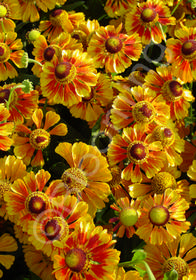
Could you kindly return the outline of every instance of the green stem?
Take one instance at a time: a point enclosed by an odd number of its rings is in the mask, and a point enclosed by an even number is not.
[[[149,280],[156,280],[156,279],[149,266],[145,261],[140,262],[143,263],[145,267],[146,271],[148,275]]]
[[[15,89],[20,88],[25,88],[25,86],[21,84],[19,85],[17,85],[12,88],[11,88],[8,100],[6,103],[6,107],[9,111],[9,106],[11,102],[12,96]]]
[[[173,15],[176,10],[182,1],[183,0],[180,0],[173,10],[172,9],[171,15]]]
[[[43,66],[40,62],[33,59],[28,58],[28,63],[36,63],[40,66],[42,67]]]
[[[3,20],[0,20],[2,29],[4,34],[6,33],[5,30]]]
[[[160,28],[165,44],[166,42],[166,36],[163,30],[162,26],[160,22],[158,22],[158,24]]]

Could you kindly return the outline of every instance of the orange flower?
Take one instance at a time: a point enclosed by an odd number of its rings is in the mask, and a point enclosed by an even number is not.
[[[60,103],[66,106],[70,106],[79,102],[82,97],[89,97],[91,90],[91,86],[95,86],[97,81],[97,74],[96,70],[93,65],[93,60],[87,57],[87,53],[82,53],[78,50],[73,51],[69,50],[63,52],[62,58],[60,62],[56,56],[49,62],[45,62],[41,76],[40,80],[42,92],[43,96],[54,100],[55,103]]]
[[[14,21],[13,20],[13,19],[17,20],[21,19],[21,17],[20,12],[18,8],[19,4],[17,0],[14,1],[14,2],[11,0],[2,0],[0,4],[0,20],[2,23],[0,26],[0,32],[4,33],[3,32],[5,31],[6,33],[11,31],[13,32],[16,26]],[[3,25],[4,31],[2,28],[2,24]]]
[[[14,121],[16,125],[16,123],[20,123],[24,122],[24,118],[28,118],[27,119],[31,117],[34,110],[36,109],[38,101],[38,92],[35,90],[33,90],[28,93],[24,93],[22,89],[23,88],[15,88],[13,93],[12,94],[11,100],[9,105],[9,109],[10,117],[7,119],[10,121]],[[16,86],[18,86],[14,83],[6,85],[2,87],[0,87],[0,103],[5,103],[8,101],[10,94],[11,89]]]
[[[50,139],[51,135],[63,136],[67,134],[67,126],[62,123],[56,125],[60,119],[59,115],[52,111],[47,112],[45,116],[45,122],[43,125],[43,113],[41,109],[36,109],[32,115],[32,119],[35,125],[36,125],[36,129],[32,129],[32,130],[25,125],[21,124],[16,125],[15,129],[15,133],[13,136],[14,146],[14,154],[19,158],[23,160],[26,165],[39,166],[43,166],[45,162],[43,156],[42,150],[44,150],[50,143]],[[50,127],[53,127],[50,131]],[[52,126],[57,125],[54,127]]]
[[[177,39],[171,38],[167,40],[166,47],[167,45],[166,54],[166,58],[169,63],[172,63],[172,67],[173,75],[180,78],[183,82],[188,83],[186,82],[191,82],[196,79],[196,28],[189,28],[185,26],[183,28],[179,29],[175,32],[175,37],[176,35]]]
[[[152,70],[150,70],[147,74],[145,78],[145,82],[144,87],[150,88],[151,90],[155,91],[157,95],[162,95],[166,102],[170,107],[170,115],[173,121],[174,120],[178,119],[183,119],[188,116],[188,110],[190,106],[190,102],[193,102],[195,99],[190,90],[183,88],[183,82],[178,78],[176,78],[174,74],[171,66],[163,66],[156,68],[156,72]]]
[[[0,104],[0,150],[5,151],[9,150],[11,145],[12,145],[12,140],[10,137],[11,133],[12,134],[14,127],[14,123],[10,122],[7,122],[7,118],[8,119],[10,115],[8,110],[5,108],[3,104]]]
[[[21,59],[24,52],[24,50],[22,50],[23,46],[21,39],[16,39],[17,35],[17,33],[13,32],[12,32],[5,33],[0,33],[0,81],[4,81],[8,79],[8,78],[12,79],[18,75],[17,71],[11,63],[13,62],[18,68],[22,68],[23,66]]]
[[[189,203],[183,198],[174,190],[166,189],[163,194],[155,194],[154,197],[149,196],[149,198],[145,199],[141,207],[141,216],[138,222],[139,222],[138,228],[136,234],[147,243],[150,243],[155,245],[159,245],[163,243],[167,243],[178,237],[182,232],[186,232],[190,226],[190,222],[186,221],[185,212],[189,207]]]
[[[134,127],[124,128],[122,136],[118,134],[114,136],[111,143],[109,144],[108,155],[109,162],[111,166],[115,165],[126,160],[126,164],[122,172],[121,177],[126,180],[132,180],[132,182],[141,182],[143,177],[142,170],[146,175],[149,178],[153,177],[163,166],[164,160],[164,153],[161,151],[162,147],[159,141],[154,142],[150,142],[149,138],[143,129],[139,128],[135,125]]]
[[[120,252],[112,248],[115,242],[112,238],[112,235],[110,235],[100,226],[95,227],[93,223],[81,222],[76,229],[76,233],[70,236],[66,243],[63,256],[58,255],[54,256],[54,273],[57,280],[61,280],[92,279],[96,280],[100,279],[113,279],[112,275],[119,261],[119,256]]]
[[[92,36],[90,40],[89,45],[87,49],[88,54],[92,57],[97,68],[101,68],[105,67],[106,72],[113,72],[118,73],[122,72],[132,64],[132,60],[137,61],[140,57],[142,50],[142,46],[138,34],[136,33],[129,35],[121,33],[122,25],[119,25],[115,30],[115,26],[109,25],[105,27],[101,26]]]
[[[170,10],[162,1],[158,0],[148,0],[145,2],[139,3],[130,7],[130,11],[125,15],[125,28],[128,34],[133,34],[131,33],[137,32],[141,38],[142,43],[146,45],[152,41],[157,44],[161,43],[164,38],[165,40],[165,35],[163,35],[162,30],[162,26],[169,25],[175,25],[175,18],[171,16]]]
[[[133,0],[107,0],[106,4],[105,5],[104,9],[108,15],[110,17],[114,17],[123,16],[130,8],[131,4],[135,3],[134,2]]]

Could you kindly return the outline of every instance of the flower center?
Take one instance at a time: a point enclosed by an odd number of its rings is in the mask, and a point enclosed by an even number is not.
[[[189,272],[189,267],[188,265],[182,258],[178,257],[171,257],[164,262],[163,267],[163,272],[165,273],[171,271],[173,269],[175,269],[177,271],[178,275],[178,280],[182,280],[183,278],[183,276],[188,276]]]
[[[111,37],[107,39],[105,43],[106,50],[111,53],[113,54],[119,52],[122,48],[122,42],[119,38],[115,37]]]
[[[127,208],[129,209],[125,209],[121,211],[120,216],[120,220],[123,225],[128,227],[131,226],[135,225],[138,219],[138,214],[136,210],[132,208]]]
[[[114,188],[120,184],[121,180],[121,171],[120,167],[116,166],[115,166],[110,169],[112,177],[112,180],[107,183],[109,184],[111,188]]]
[[[133,108],[133,112],[132,110],[133,117],[136,122],[143,123],[150,123],[154,120],[155,116],[155,113],[153,105],[146,101],[141,101],[137,103],[136,103],[134,107]]]
[[[10,90],[8,89],[2,89],[0,92],[0,103],[6,103],[4,102],[8,101],[10,93]]]
[[[65,257],[65,261],[67,265],[72,271],[77,272],[81,272],[84,267],[86,263],[86,255],[84,251],[79,248],[74,248],[67,252],[66,256]]]
[[[47,61],[51,61],[51,60],[53,57],[55,53],[55,49],[54,48],[50,46],[51,47],[47,47],[44,51],[44,54],[43,55],[45,60]]]
[[[7,10],[5,6],[4,5],[0,5],[0,18],[2,18],[6,16],[7,12]]]
[[[175,178],[170,173],[166,172],[160,172],[154,176],[151,183],[152,189],[154,193],[158,194],[162,194],[167,188],[176,189],[177,186]]]
[[[141,15],[141,19],[146,23],[152,22],[155,18],[156,18],[157,14],[155,10],[151,8],[146,8],[142,11]]]
[[[52,241],[53,240],[61,240],[67,238],[68,238],[69,234],[69,227],[67,223],[63,218],[59,217],[55,217],[47,221],[47,222],[44,227],[44,232],[48,239]]]
[[[146,148],[143,144],[142,142],[137,142],[133,141],[128,147],[127,149],[127,153],[128,159],[132,162],[137,163],[135,164],[142,163],[146,160],[146,159],[148,155],[148,152]]]
[[[35,29],[31,30],[28,34],[28,37],[31,42],[36,41],[40,35],[41,34],[39,30],[36,30]]]
[[[37,191],[32,193],[26,198],[25,205],[26,209],[32,214],[36,214],[36,215],[41,213],[47,209],[49,204],[49,199],[47,195],[46,194],[39,191]]]
[[[51,14],[50,17],[50,21],[52,25],[53,26],[57,27],[61,27],[61,29],[64,23],[65,25],[67,18],[68,20],[68,16],[66,12],[61,9],[56,9],[58,10],[54,10]]]
[[[70,83],[74,78],[76,74],[76,70],[75,66],[67,61],[66,62],[62,62],[58,64],[55,68],[55,75],[57,80],[61,83]]]
[[[173,102],[179,100],[181,98],[183,93],[183,89],[182,85],[178,82],[174,80],[170,81],[165,82],[162,88],[162,92],[165,99],[170,102],[173,101]]]
[[[152,224],[158,226],[162,226],[166,224],[168,222],[169,218],[169,213],[168,209],[163,206],[155,206],[152,208],[151,209],[149,213],[149,218]]]
[[[72,193],[76,193],[80,192],[84,189],[86,188],[88,182],[86,177],[83,171],[78,168],[73,167],[68,169],[66,169],[61,178],[64,183],[65,183],[66,187],[68,187],[71,191]]]
[[[174,143],[175,139],[175,135],[171,129],[166,127],[159,126],[155,128],[152,134],[154,141],[160,141],[163,147],[168,147],[172,145]]]
[[[192,59],[191,60],[196,58],[196,41],[192,39],[185,41],[182,46],[181,51],[183,56],[188,59]]]
[[[0,179],[0,203],[1,205],[4,201],[4,195],[6,191],[9,191],[12,185],[9,181],[1,181]]]
[[[30,143],[33,147],[34,148],[38,150],[44,149],[45,148],[49,145],[50,141],[50,135],[46,130],[42,129],[35,129],[35,131],[34,129],[30,135]]]
[[[10,57],[10,50],[8,46],[4,43],[0,43],[0,62],[2,63],[8,61]]]

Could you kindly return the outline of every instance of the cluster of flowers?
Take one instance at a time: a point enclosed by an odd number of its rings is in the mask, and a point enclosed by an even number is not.
[[[196,138],[193,108],[196,73],[196,13],[192,2],[169,0],[165,1],[157,0],[138,1],[130,0],[107,0],[103,5],[109,20],[106,26],[100,25],[98,20],[85,19],[84,12],[67,11],[64,5],[67,0],[50,1],[2,0],[0,4],[0,160],[0,211],[1,223],[8,221],[13,224],[14,237],[6,232],[0,236],[0,264],[9,269],[16,258],[9,252],[16,252],[18,243],[22,244],[25,261],[30,270],[44,280],[81,280],[106,279],[110,280],[147,279],[162,279],[171,273],[176,273],[178,280],[196,280],[196,239],[193,221],[188,220],[188,210],[195,210],[196,188]],[[64,142],[65,136],[69,135],[69,128],[61,119],[62,112],[58,114],[58,105],[66,108],[74,118],[84,120],[92,131],[92,139],[104,134],[109,140],[109,146],[101,150],[95,145],[96,141],[85,143],[80,141]],[[115,245],[118,240],[125,237],[131,239],[135,235],[144,243],[145,261],[120,263],[121,251],[116,249]],[[54,147],[53,155],[65,163],[66,168],[57,180],[44,168],[52,142]],[[39,27],[28,31],[28,44],[24,45],[17,31],[18,25],[37,22]],[[110,208],[110,216],[105,224],[98,225],[96,217],[106,206]],[[27,79],[17,82],[22,70],[37,78],[38,82],[34,84]],[[154,46],[159,46],[159,58],[153,59]],[[125,270],[129,263],[132,268]],[[0,277],[4,277],[1,269]],[[34,63],[32,69],[29,63]],[[152,68],[147,67],[144,62]]]

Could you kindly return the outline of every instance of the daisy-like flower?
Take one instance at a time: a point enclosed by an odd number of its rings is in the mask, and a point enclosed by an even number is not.
[[[37,106],[38,100],[38,91],[34,90],[30,91],[29,93],[25,93],[22,89],[23,88],[15,88],[13,93],[12,91],[12,94],[11,99],[9,105],[9,109],[10,117],[7,119],[10,121],[14,121],[15,124],[24,122],[24,118],[29,119],[32,115]],[[0,103],[6,103],[8,100],[13,87],[17,87],[18,86],[14,83],[11,84],[7,84],[2,87],[0,87]]]
[[[153,197],[151,196],[144,200],[141,209],[141,216],[139,220],[139,225],[136,234],[147,243],[150,243],[155,245],[159,245],[165,242],[165,243],[170,242],[174,239],[178,237],[181,233],[186,232],[190,226],[190,222],[186,221],[185,212],[189,207],[189,203],[183,198],[174,190],[166,189],[163,194],[155,194]]]
[[[26,245],[23,245],[24,258],[27,265],[30,270],[39,277],[43,280],[55,280],[55,276],[52,274],[53,268],[53,263],[51,259],[40,250],[36,250],[35,247],[30,244]]]
[[[183,119],[188,116],[188,110],[190,106],[190,102],[193,102],[195,99],[190,90],[183,88],[183,84],[184,84],[179,78],[175,78],[178,76],[174,76],[173,69],[172,71],[172,66],[163,66],[156,68],[156,73],[154,70],[150,70],[145,77],[145,80],[144,87],[150,88],[152,90],[158,95],[162,95],[166,102],[170,107],[170,113],[171,119],[175,121],[176,120]]]
[[[143,129],[139,128],[136,124],[134,127],[124,128],[122,136],[118,134],[114,136],[111,143],[109,144],[108,155],[109,162],[111,166],[118,164],[126,160],[126,165],[123,170],[121,175],[124,180],[130,180],[135,183],[137,182],[141,182],[143,177],[142,172],[144,172],[147,177],[151,178],[163,167],[164,159],[164,153],[161,151],[162,147],[159,141],[154,142],[150,142],[149,138]]]
[[[152,41],[157,44],[161,43],[164,38],[165,40],[165,36],[162,30],[162,26],[169,25],[175,25],[175,18],[171,16],[170,10],[162,1],[158,0],[148,0],[145,2],[141,2],[136,5],[132,5],[129,12],[125,16],[125,28],[128,34],[133,34],[131,33],[137,32],[139,35],[143,44],[147,45]]]
[[[18,76],[18,74],[12,63],[16,65],[18,68],[22,68],[23,66],[21,59],[24,52],[24,50],[22,50],[23,46],[21,39],[16,39],[17,37],[17,33],[13,32],[9,32],[7,33],[0,33],[0,81],[4,81],[8,79],[8,78],[12,79],[17,76]]]
[[[55,276],[57,280],[91,279],[111,279],[111,280],[115,279],[112,275],[119,262],[119,256],[120,252],[112,248],[115,242],[110,234],[100,226],[95,227],[93,223],[85,222],[85,221],[80,223],[76,229],[76,233],[70,236],[66,243],[63,256],[58,255],[54,256],[54,270]]]
[[[61,143],[56,147],[55,152],[61,156],[66,160],[70,167],[63,172],[61,179],[62,179],[62,183],[58,185],[48,188],[47,193],[51,196],[56,196],[65,194],[68,192],[77,195],[79,198],[88,203],[89,207],[89,214],[94,215],[97,210],[105,207],[105,203],[103,203],[108,201],[108,196],[110,193],[110,188],[107,182],[109,182],[112,178],[111,174],[108,168],[108,164],[105,157],[101,155],[101,154],[97,147],[91,146],[81,142],[72,144],[68,143]]]
[[[97,68],[101,68],[105,67],[105,72],[110,72],[121,73],[132,64],[132,60],[137,61],[140,57],[142,50],[142,45],[139,37],[137,33],[132,34],[128,36],[127,34],[121,33],[122,25],[121,23],[116,29],[112,24],[105,27],[101,26],[92,36],[90,40],[89,45],[87,49],[88,54],[92,57]]]
[[[0,24],[0,32],[4,32],[5,31],[6,33],[11,31],[13,32],[16,26],[14,21],[13,20],[13,19],[18,20],[16,19],[21,19],[21,17],[19,9],[17,9],[19,5],[18,1],[16,0],[14,2],[11,0],[4,0],[0,2],[0,22],[1,20],[2,24]],[[2,28],[3,25],[3,30]]]
[[[29,220],[34,220],[39,214],[49,209],[50,205],[50,198],[45,194],[44,189],[47,183],[50,178],[50,173],[42,169],[36,174],[31,171],[25,176],[21,179],[17,179],[12,185],[11,189],[4,194],[4,198],[7,205],[6,209],[8,216],[13,215],[18,218],[15,220],[16,224],[21,225],[23,229],[23,231],[27,232],[28,224]]]
[[[107,0],[106,5],[105,3],[104,9],[108,15],[108,16],[113,18],[114,17],[123,16],[130,8],[130,6],[135,2],[132,0]]]
[[[196,27],[192,28],[194,27],[189,28],[185,26],[183,26],[183,28],[176,30],[175,35],[178,38],[171,38],[167,40],[166,45],[167,46],[166,51],[166,58],[168,62],[172,64],[172,67],[173,75],[180,78],[183,82],[188,83],[186,82],[191,82],[196,79]]]
[[[188,177],[193,181],[196,182],[196,164],[196,160],[193,160],[193,161],[187,172]],[[196,183],[195,184],[191,184],[190,189],[190,197],[194,199],[196,199]]]
[[[83,13],[75,13],[71,12],[69,13],[62,9],[55,9],[50,15],[50,16],[49,20],[40,21],[39,28],[39,29],[42,33],[49,41],[54,39],[59,36],[60,33],[65,32],[71,33],[79,24],[85,20],[85,17]]]
[[[0,159],[0,216],[5,218],[6,210],[6,205],[4,199],[4,195],[7,191],[11,189],[13,182],[19,178],[23,178],[26,174],[26,166],[23,162],[22,160],[18,159],[14,156],[8,155],[10,156],[4,156],[6,157]]]
[[[95,86],[91,87],[91,92],[90,96],[85,98],[85,97],[77,104],[70,107],[69,109],[71,113],[74,117],[83,119],[88,122],[97,121],[101,114],[104,114],[104,107],[111,103],[113,98],[113,90],[111,87],[111,82],[110,78],[106,75],[104,74],[98,73],[98,78],[97,83]]]
[[[78,49],[82,51],[82,45],[81,43],[77,43],[76,39],[73,39],[70,34],[66,32],[62,32],[59,36],[49,42],[47,42],[46,38],[42,35],[41,35],[33,42],[34,48],[32,52],[32,53],[35,57],[35,60],[39,62],[40,62],[43,66],[46,61],[51,61],[54,55],[56,55],[60,60],[62,56],[62,51],[67,49],[74,50]],[[38,64],[36,62],[32,68],[33,73],[40,78],[40,74],[42,70],[42,67]]]
[[[82,219],[91,217],[87,215],[88,207],[87,203],[82,201],[78,202],[76,197],[71,195],[64,195],[53,198],[50,209],[46,210],[38,215],[35,220],[30,221],[28,227],[29,240],[33,246],[34,245],[37,250],[42,250],[44,254],[52,257],[57,254],[61,255],[63,250],[64,245],[69,236],[74,230],[77,224],[81,222]]]
[[[4,107],[4,104],[0,104],[0,150],[5,151],[9,150],[11,145],[12,145],[12,141],[11,137],[10,137],[13,132],[14,127],[14,123],[10,122],[7,122],[8,117],[9,119],[10,114],[8,110]]]
[[[16,240],[11,236],[7,233],[4,233],[0,238],[0,264],[4,266],[6,269],[10,269],[10,268],[13,264],[15,260],[15,256],[10,255],[7,253],[14,252],[18,249],[18,248]],[[3,272],[0,268],[0,278],[4,277],[3,276]]]
[[[97,82],[97,72],[94,67],[93,60],[87,57],[87,53],[83,53],[78,50],[73,51],[69,50],[63,52],[61,61],[55,55],[51,62],[45,62],[41,75],[40,82],[43,96],[53,100],[55,103],[59,103],[64,105],[68,107],[81,101],[82,97],[89,97],[91,92],[91,86],[95,86]]]
[[[170,116],[170,112],[169,107],[166,102],[161,95],[157,96],[155,92],[143,87],[139,86],[137,87],[132,87],[130,90],[122,89],[118,96],[115,99],[112,106],[111,115],[111,120],[113,124],[116,129],[126,128],[127,127],[136,123],[144,128],[143,129],[148,128],[150,124],[162,125],[167,123]]]
[[[178,280],[194,280],[196,277],[196,269],[195,271],[196,263],[195,257],[196,253],[196,239],[191,233],[187,233],[189,234],[184,234],[178,237],[171,242],[165,243],[155,246],[151,244],[147,244],[143,249],[147,252],[147,256],[145,260],[148,264],[157,280],[162,280],[165,273],[170,271],[174,269],[178,272]],[[145,276],[144,279],[148,279]]]
[[[44,150],[50,143],[51,135],[63,136],[67,134],[67,127],[64,123],[57,124],[60,119],[59,115],[52,111],[47,112],[45,116],[45,122],[43,125],[43,111],[40,109],[36,109],[32,115],[32,119],[36,127],[36,129],[30,128],[23,124],[16,125],[15,130],[15,134],[13,135],[14,149],[14,153],[16,157],[22,159],[26,165],[39,166],[43,166],[45,162],[44,161],[42,150]],[[52,126],[53,128],[49,130]]]
[[[121,238],[123,237],[125,233],[128,238],[131,238],[135,233],[136,229],[138,226],[138,221],[140,214],[139,208],[140,202],[139,200],[131,200],[127,197],[126,197],[116,200],[118,201],[110,206],[113,210],[114,210],[118,212],[118,216],[114,217],[109,220],[110,223],[116,223],[116,224],[113,229],[114,232],[117,231],[117,236]]]

